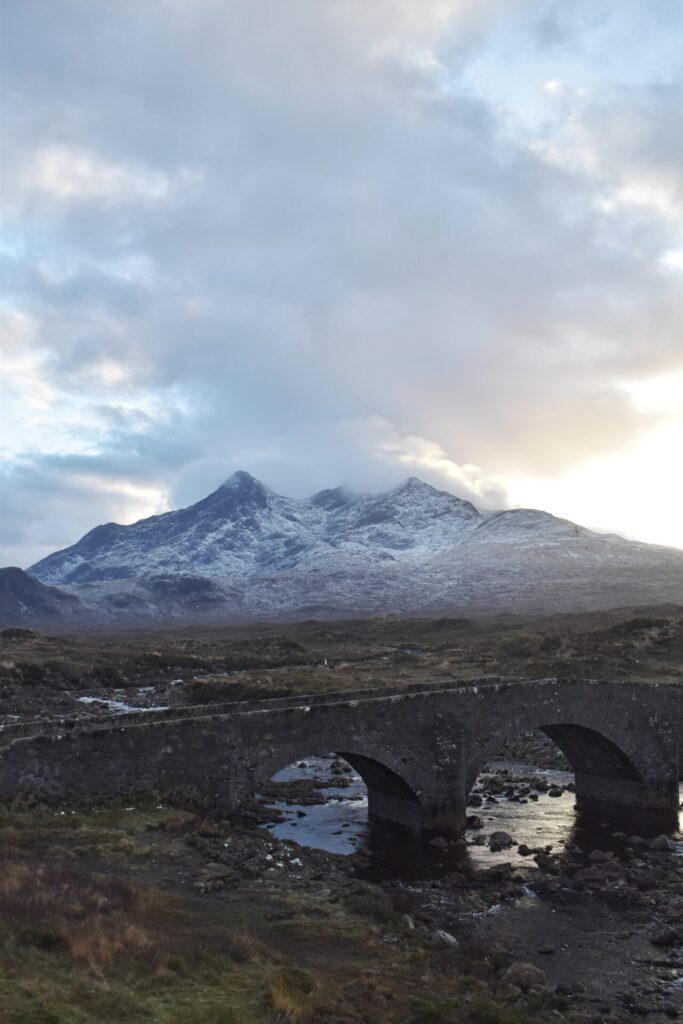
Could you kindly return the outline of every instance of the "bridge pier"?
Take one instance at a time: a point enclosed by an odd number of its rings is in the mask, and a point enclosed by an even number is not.
[[[409,830],[416,841],[426,843],[437,835],[453,839],[463,834],[466,824],[465,793],[455,795],[451,793],[445,796],[441,793],[420,792],[419,799],[408,799],[374,789],[368,787],[368,815],[370,823],[384,830],[389,829]]]
[[[381,828],[408,830],[417,836],[422,834],[422,808],[418,802],[382,792],[378,790],[368,788],[368,816],[370,824]]]
[[[657,785],[576,772],[575,777],[577,812],[582,816],[598,822],[608,822],[628,832],[670,832],[677,828],[678,806],[677,782],[674,775],[665,775]],[[440,795],[422,794],[419,802],[369,788],[368,793],[368,814],[370,822],[382,831],[403,831],[411,834],[415,842],[424,843],[437,836],[456,838],[462,835],[466,828],[466,797],[444,798]]]
[[[368,815],[370,824],[382,832],[392,832],[409,836],[417,844],[423,844],[437,836],[456,838],[464,833],[465,825],[464,800],[448,801],[437,799],[426,799],[418,802],[380,792],[376,790],[368,789]]]
[[[668,832],[677,828],[678,808],[678,796],[676,774],[672,772],[664,773],[658,784],[654,785],[628,779],[614,778],[576,772],[575,777],[577,808],[579,814],[600,821],[606,821],[620,826],[627,831],[651,831]]]
[[[666,729],[662,728],[657,748],[653,750],[643,741],[636,759],[629,758],[624,751],[604,735],[587,727],[573,724],[543,725],[542,730],[558,744],[574,769],[578,813],[601,821],[605,820],[622,826],[628,831],[647,830],[669,831],[676,828],[678,812],[678,789],[677,776],[678,754],[675,737],[667,735]]]
[[[376,760],[351,752],[337,749],[337,754],[349,762],[363,778],[368,791],[368,817],[371,824],[379,827],[383,831],[396,829],[411,832],[416,842],[428,841],[438,835],[455,837],[464,831],[466,815],[466,795],[462,777],[456,772],[435,771],[431,759],[426,759],[421,771],[412,775],[412,786],[401,776]]]
[[[367,788],[368,800],[368,816],[370,823],[384,830],[407,830],[416,837],[421,837],[424,822],[423,805],[419,793],[414,789],[399,775],[375,759],[353,752],[338,749],[337,754],[346,760],[360,774]]]

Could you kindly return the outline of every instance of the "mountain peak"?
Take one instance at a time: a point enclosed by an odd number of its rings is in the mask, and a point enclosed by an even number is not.
[[[238,470],[228,477],[210,497],[215,497],[223,501],[245,501],[254,500],[264,504],[270,496],[274,495],[272,491],[256,478],[246,471]]]
[[[214,491],[204,499],[184,510],[184,515],[191,515],[197,511],[208,509],[214,514],[231,516],[235,508],[257,506],[266,507],[270,498],[273,497],[273,492],[260,481],[247,472],[239,469],[229,477]]]
[[[346,487],[342,485],[332,489],[326,489],[316,493],[309,500],[312,505],[320,507],[327,510],[337,509],[348,505],[357,500],[358,496],[353,493]]]
[[[426,495],[438,495],[444,493],[437,488],[415,476],[411,476],[395,487],[390,493],[394,494],[409,493]]]
[[[436,490],[432,486],[426,483],[415,476],[410,476],[397,487],[396,490],[411,489],[421,489]]]
[[[231,476],[227,478],[221,486],[221,489],[232,489],[255,488],[265,489],[263,484],[249,473],[243,470],[239,470],[234,472]]]

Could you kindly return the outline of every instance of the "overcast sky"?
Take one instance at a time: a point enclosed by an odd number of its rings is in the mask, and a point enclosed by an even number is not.
[[[380,490],[413,474],[488,507],[528,505],[640,539],[683,546],[683,5],[677,0],[129,0],[3,0],[0,11],[2,175],[0,446],[0,564],[27,565],[104,521],[126,522],[198,500],[241,467],[278,490],[298,497],[343,482],[357,489]]]

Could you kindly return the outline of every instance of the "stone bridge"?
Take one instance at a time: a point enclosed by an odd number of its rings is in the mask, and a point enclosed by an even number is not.
[[[210,811],[221,815],[236,809],[280,769],[307,756],[336,752],[356,769],[367,784],[370,819],[406,827],[423,836],[458,833],[464,828],[467,798],[479,772],[507,741],[537,728],[557,743],[573,767],[578,807],[601,818],[626,819],[632,830],[646,822],[657,828],[673,827],[678,803],[679,750],[683,727],[683,688],[674,684],[540,680],[488,680],[466,683],[428,683],[395,690],[384,689],[171,709],[166,711],[25,723],[0,731],[0,798],[28,791],[48,800],[87,800],[158,789],[201,799]]]

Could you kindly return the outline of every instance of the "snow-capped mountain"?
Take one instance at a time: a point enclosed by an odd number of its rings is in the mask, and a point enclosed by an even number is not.
[[[237,472],[209,496],[191,506],[124,526],[111,523],[95,528],[74,545],[45,558],[27,571],[40,583],[56,585],[78,599],[92,621],[131,621],[193,618],[202,621],[282,615],[334,615],[491,610],[557,611],[683,601],[683,551],[643,544],[594,532],[536,509],[481,512],[470,503],[412,478],[391,491],[377,495],[352,494],[339,487],[299,501],[276,494],[245,472]]]
[[[137,578],[161,574],[187,573],[209,577],[248,576],[260,573],[277,573],[303,567],[345,567],[361,558],[364,565],[386,562],[420,562],[451,547],[459,538],[484,520],[470,503],[411,478],[391,492],[372,496],[347,494],[342,488],[321,492],[308,499],[296,500],[277,495],[247,473],[238,471],[208,497],[185,509],[155,516],[125,527],[112,523],[94,528],[73,546],[49,556],[27,570],[42,582],[56,584]]]

